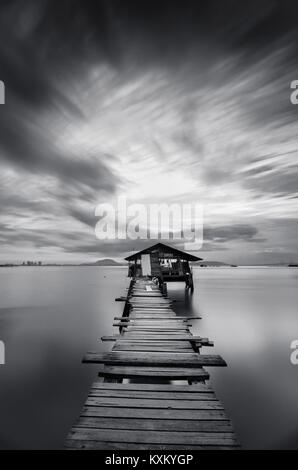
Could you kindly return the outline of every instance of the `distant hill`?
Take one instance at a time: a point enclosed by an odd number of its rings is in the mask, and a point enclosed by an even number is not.
[[[86,266],[125,266],[128,264],[124,262],[122,263],[121,263],[114,260],[112,259],[107,258],[92,262],[94,263],[90,262],[81,264],[81,265]]]
[[[195,266],[206,267],[235,267],[237,266],[226,263],[217,261],[199,261],[193,264],[197,265]]]

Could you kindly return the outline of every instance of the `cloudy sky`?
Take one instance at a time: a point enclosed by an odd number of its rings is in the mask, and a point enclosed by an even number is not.
[[[36,260],[47,262],[78,262],[108,257],[119,258],[149,243],[128,240],[100,241],[95,236],[95,208],[98,204],[115,201],[118,195],[125,195],[130,203],[200,203],[204,209],[204,244],[198,255],[204,258],[238,263],[289,262],[298,261],[297,215],[298,203],[298,108],[290,103],[290,82],[298,78],[298,6],[296,1],[200,1],[58,0],[2,0],[0,6],[0,78],[6,85],[6,104],[0,106],[0,218],[1,262]]]

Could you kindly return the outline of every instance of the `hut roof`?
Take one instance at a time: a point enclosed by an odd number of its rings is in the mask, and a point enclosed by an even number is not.
[[[124,259],[127,261],[134,261],[141,258],[141,255],[145,254],[149,254],[153,252],[158,250],[160,255],[166,258],[180,258],[187,261],[199,261],[203,259],[188,253],[183,251],[162,243],[158,243],[151,246],[129,256]]]

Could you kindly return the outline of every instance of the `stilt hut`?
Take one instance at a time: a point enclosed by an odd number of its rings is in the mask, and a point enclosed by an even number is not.
[[[151,278],[156,278],[159,284],[161,285],[168,282],[185,282],[186,288],[194,289],[192,271],[189,263],[202,260],[198,257],[162,243],[158,243],[152,246],[126,257],[125,260],[129,262],[129,270],[128,275],[131,277],[147,276]]]

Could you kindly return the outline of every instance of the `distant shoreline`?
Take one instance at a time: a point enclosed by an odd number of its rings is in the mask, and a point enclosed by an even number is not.
[[[0,268],[34,268],[57,267],[77,267],[81,268],[85,267],[104,268],[102,267],[127,268],[129,264],[102,264],[104,265],[90,263],[90,264],[85,263],[83,264],[52,264],[32,265],[14,264],[7,263],[3,264],[0,264]],[[194,265],[193,268],[198,269],[223,269],[254,268],[290,268],[288,269],[298,268],[298,265],[236,265],[217,265],[206,266]]]

